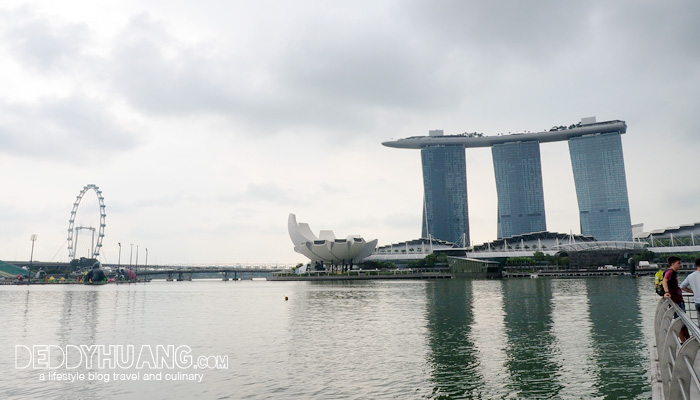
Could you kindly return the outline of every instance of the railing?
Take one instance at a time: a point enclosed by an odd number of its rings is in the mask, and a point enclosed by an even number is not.
[[[700,380],[697,375],[700,370],[700,329],[683,310],[669,299],[661,298],[658,303],[655,316],[655,335],[659,369],[658,373],[662,386],[663,398],[666,400],[687,399],[700,399]],[[681,331],[688,337],[685,341],[681,342]],[[691,299],[686,308],[694,308],[694,303]]]

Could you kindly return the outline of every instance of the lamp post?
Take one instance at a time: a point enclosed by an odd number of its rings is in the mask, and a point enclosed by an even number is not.
[[[138,274],[138,261],[139,249],[138,251],[139,246],[137,244],[137,250],[136,254],[135,267],[136,274]]]
[[[132,268],[132,261],[133,247],[133,243],[131,243],[130,246],[131,246],[130,248],[130,252],[129,267]]]
[[[33,261],[33,253],[35,241],[37,240],[37,234],[32,234],[30,238],[30,239],[32,243],[30,258],[29,271],[28,269],[29,275],[29,282],[31,282],[31,272]]]
[[[121,244],[122,243],[118,242],[119,249],[118,258],[118,270],[120,269],[120,265],[121,249]]]
[[[148,250],[146,247],[145,250],[146,255],[144,267],[147,267],[148,254]]]

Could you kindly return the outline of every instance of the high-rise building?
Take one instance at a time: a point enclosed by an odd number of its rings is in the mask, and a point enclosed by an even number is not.
[[[581,233],[601,240],[632,240],[632,232],[625,172],[620,135],[626,133],[626,122],[618,120],[597,122],[594,116],[568,126],[556,126],[546,131],[487,136],[477,132],[445,136],[442,131],[430,131],[430,136],[416,136],[384,142],[383,145],[396,148],[421,149],[424,188],[423,237],[430,235],[443,240],[469,244],[469,232],[467,202],[465,148],[492,147],[492,151],[498,197],[498,238],[502,238],[546,230],[543,189],[539,144],[568,140],[573,168],[580,215]]]
[[[422,230],[422,237],[431,237],[447,241],[468,245],[469,241],[468,207],[467,198],[466,163],[465,150],[462,145],[452,145],[448,146],[428,146],[421,149],[424,189],[424,204]],[[430,131],[431,136],[440,136],[443,131]]]
[[[498,239],[534,232],[546,231],[546,224],[539,143],[535,141],[518,141],[492,145],[492,152],[498,200],[497,231]]]
[[[581,233],[585,235],[591,235],[598,240],[629,241],[633,240],[625,171],[620,132],[594,134],[569,138],[569,147],[578,201],[580,217]]]

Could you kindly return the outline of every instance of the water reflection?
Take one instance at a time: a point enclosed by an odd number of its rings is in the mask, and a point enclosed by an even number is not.
[[[643,335],[641,313],[654,313],[653,309],[641,309],[637,289],[638,279],[630,278],[592,279],[586,281],[590,306],[590,318],[593,325],[592,338],[593,354],[597,366],[594,370],[595,382],[598,396],[609,399],[636,398],[641,395],[649,393],[649,385],[648,368],[649,364],[647,342]]]
[[[477,396],[483,388],[483,377],[479,362],[479,356],[472,337],[472,328],[474,321],[472,305],[472,280],[445,280],[432,283],[426,286],[427,307],[428,344],[430,351],[428,356],[429,364],[432,368],[432,375],[434,386],[432,396],[437,399],[460,398],[472,398]]]
[[[505,312],[505,334],[507,342],[506,352],[507,356],[506,367],[510,376],[510,380],[506,387],[519,398],[558,398],[564,385],[557,378],[562,366],[556,345],[556,338],[552,331],[552,281],[548,279],[510,279],[503,281],[503,305]]]
[[[279,390],[280,398],[331,398],[354,399],[383,398],[414,398],[426,392],[424,364],[425,356],[425,332],[422,317],[425,313],[425,287],[429,283],[418,281],[387,282],[379,281],[358,282],[306,282],[294,285],[294,292],[287,305],[290,313],[287,335],[292,338],[284,364],[294,375],[294,379],[285,379]]]
[[[509,393],[506,389],[511,377],[504,373],[506,358],[506,342],[504,338],[505,327],[504,322],[505,316],[503,308],[503,293],[502,280],[478,280],[471,282],[473,295],[472,302],[472,310],[474,317],[472,332],[472,336],[479,353],[479,366],[483,380],[483,390],[487,398],[503,397]]]
[[[593,361],[592,339],[591,335],[592,325],[590,318],[587,291],[584,281],[577,279],[559,279],[551,281],[552,291],[552,334],[556,337],[557,351],[558,357],[561,361],[561,368],[556,376],[563,386],[559,394],[563,399],[596,398],[592,372],[596,367]]]

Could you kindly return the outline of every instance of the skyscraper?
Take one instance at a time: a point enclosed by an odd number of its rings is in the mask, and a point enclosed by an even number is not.
[[[519,141],[492,145],[492,152],[498,200],[497,233],[499,239],[527,233],[545,231],[546,224],[539,143],[535,141]]]
[[[632,234],[628,195],[620,132],[594,134],[570,138],[569,147],[579,207],[581,230],[581,234],[594,236],[598,240],[632,241]]]
[[[448,146],[429,146],[421,149],[424,189],[424,204],[422,230],[422,236],[427,238],[429,233],[432,237],[452,242],[469,245],[468,205],[467,200],[466,161],[464,145],[450,145]],[[442,131],[431,131],[430,136],[436,136],[442,135]]]
[[[632,234],[625,172],[620,135],[626,133],[626,122],[618,120],[596,122],[595,117],[589,117],[569,126],[556,126],[546,131],[487,136],[476,132],[451,135],[444,135],[442,131],[430,131],[430,136],[416,136],[384,142],[383,145],[394,148],[421,149],[424,188],[423,235],[459,243],[469,243],[469,234],[466,179],[465,148],[492,147],[492,151],[498,197],[498,212],[497,229],[499,238],[546,230],[542,177],[539,144],[568,140],[577,193],[582,234],[593,236],[598,240],[632,240]]]

